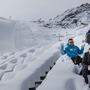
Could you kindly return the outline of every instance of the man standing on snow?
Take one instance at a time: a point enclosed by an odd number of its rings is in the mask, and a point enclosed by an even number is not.
[[[83,68],[82,69],[82,74],[85,79],[86,84],[88,84],[88,77],[87,77],[89,73],[90,76],[90,47],[88,51],[88,52],[85,53],[82,61]]]
[[[69,56],[72,60],[74,64],[78,64],[82,62],[82,58],[78,55],[81,54],[82,54],[84,50],[84,45],[80,47],[82,48],[80,50],[79,47],[78,48],[75,44],[74,46],[74,41],[71,37],[68,41],[68,43],[65,49],[64,50],[64,45],[61,45],[61,54],[67,54],[67,56]]]

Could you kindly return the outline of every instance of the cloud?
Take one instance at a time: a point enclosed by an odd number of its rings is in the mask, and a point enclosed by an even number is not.
[[[56,15],[61,13],[70,8],[75,7],[83,3],[90,2],[90,0],[0,0],[0,16],[5,17],[13,16],[12,17],[14,18],[21,19],[27,18],[34,19],[41,17],[52,17]]]

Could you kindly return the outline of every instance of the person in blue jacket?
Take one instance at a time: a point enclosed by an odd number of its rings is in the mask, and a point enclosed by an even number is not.
[[[82,62],[82,57],[81,59],[80,54],[82,54],[84,50],[84,46],[86,45],[81,46],[81,49],[79,49],[79,47],[75,45],[74,46],[74,41],[71,37],[68,41],[68,43],[65,49],[64,50],[64,45],[61,45],[61,53],[63,54],[67,54],[67,56],[69,56],[72,60],[74,64],[78,64]]]

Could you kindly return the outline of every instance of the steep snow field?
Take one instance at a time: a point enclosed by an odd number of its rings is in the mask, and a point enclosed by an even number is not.
[[[52,44],[57,42],[58,40],[58,34],[56,33],[57,31],[56,31],[52,29],[45,28],[38,26],[39,25],[30,21],[19,21],[9,20],[5,19],[7,20],[0,19],[3,21],[0,21],[0,54],[2,55],[7,52],[12,52],[25,49],[29,48],[33,48],[34,50],[41,47],[49,45],[53,45]],[[58,33],[60,32],[58,29],[58,32]]]
[[[58,38],[53,38],[57,40],[56,41],[52,42],[51,40],[52,43],[37,49],[33,48],[25,49],[20,51],[7,53],[0,58],[0,89],[3,90],[28,90],[29,88],[36,87],[35,83],[36,81],[40,81],[40,76],[44,76],[46,71],[49,71],[51,72],[49,72],[46,78],[43,82],[37,89],[38,90],[59,90],[57,89],[64,90],[84,90],[88,90],[88,87],[85,85],[83,77],[82,77],[75,73],[77,71],[74,71],[75,67],[71,62],[69,58],[66,57],[68,56],[61,56],[60,53],[60,44],[63,43],[64,43],[65,46],[67,42],[67,40],[69,37],[73,37],[75,40],[75,44],[79,46],[79,47],[83,44],[85,44],[85,50],[86,52],[89,46],[85,43],[85,33],[89,30],[90,26],[86,26],[88,27],[80,27],[73,30],[72,29],[68,29],[68,32],[64,33],[61,29],[61,34],[62,32],[63,36],[62,40],[58,42]],[[55,30],[53,30],[54,34],[58,35],[60,32],[58,29],[56,33],[55,34]],[[54,64],[55,63],[56,63],[52,70],[51,71],[50,70],[50,66],[51,68]],[[52,45],[53,43],[57,43],[53,45]],[[62,57],[64,57],[63,59],[62,61]],[[33,29],[35,30],[37,29]],[[34,31],[36,32],[38,31]]]

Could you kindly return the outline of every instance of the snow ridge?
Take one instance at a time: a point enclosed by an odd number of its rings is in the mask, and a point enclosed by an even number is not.
[[[88,25],[90,22],[90,4],[88,3],[84,4],[83,4],[75,8],[69,9],[62,14],[60,15],[55,16],[57,17],[52,18],[47,21],[44,21],[44,20],[40,18],[37,22],[40,24],[41,24],[41,26],[49,28],[61,28],[59,27],[66,28],[76,28],[76,27]]]

